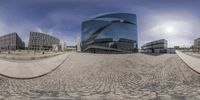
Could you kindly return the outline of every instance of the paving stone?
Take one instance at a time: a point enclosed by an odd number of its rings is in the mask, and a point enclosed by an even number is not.
[[[97,100],[109,100],[113,98],[112,100],[144,100],[148,99],[159,100],[166,100],[187,99],[193,97],[198,98],[200,88],[200,84],[199,79],[200,75],[192,70],[175,54],[164,54],[159,56],[155,56],[140,54],[108,54],[110,55],[101,54],[77,53],[73,53],[63,64],[51,73],[48,74],[41,77],[30,79],[14,79],[2,77],[0,79],[0,91],[5,91],[0,93],[1,95],[14,98],[24,97],[24,100],[63,100],[67,99],[90,100],[96,99]]]

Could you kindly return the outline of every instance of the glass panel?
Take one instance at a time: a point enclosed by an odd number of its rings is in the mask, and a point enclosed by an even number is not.
[[[92,19],[86,21],[82,23],[82,51],[88,51],[92,50],[93,51],[98,49],[99,50],[108,51],[108,50],[112,51],[123,52],[137,52],[137,30],[136,19],[136,15],[132,14],[122,13],[118,13],[114,14],[111,14],[98,16]]]

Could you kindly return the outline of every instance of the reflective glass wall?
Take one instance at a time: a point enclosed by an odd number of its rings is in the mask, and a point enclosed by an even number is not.
[[[137,52],[137,27],[136,16],[135,14],[121,13],[114,13],[110,14],[98,15],[87,20],[82,23],[82,29],[81,44],[81,48],[83,52],[102,53],[130,53]]]

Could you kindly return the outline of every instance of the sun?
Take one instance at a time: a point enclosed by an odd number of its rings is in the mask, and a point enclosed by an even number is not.
[[[172,26],[166,26],[164,29],[166,33],[174,33],[175,32],[175,28]]]

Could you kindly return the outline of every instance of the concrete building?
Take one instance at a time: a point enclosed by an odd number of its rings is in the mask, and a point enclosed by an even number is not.
[[[66,51],[67,47],[67,46],[66,42],[62,42],[61,44],[60,42],[61,50],[59,51]]]
[[[56,51],[56,52],[60,51],[64,52],[62,51],[66,51],[67,47],[66,42],[63,42],[59,44],[53,44],[52,47],[52,51]]]
[[[57,44],[53,44],[52,47],[52,51],[58,52],[59,50],[59,45]]]
[[[197,52],[200,53],[200,38],[198,38],[194,40],[193,51],[193,52]]]
[[[137,23],[136,16],[135,14],[123,13],[109,13],[111,14],[106,14],[98,15],[94,17],[92,17],[86,20],[82,23],[81,43],[81,50],[82,52],[99,53],[133,53],[138,51],[137,32]]]
[[[79,53],[81,50],[81,42],[80,37],[77,37],[77,41],[76,48]]]
[[[163,39],[154,41],[144,44],[141,48],[143,53],[167,53],[167,47],[168,43],[167,40]]]
[[[59,45],[60,41],[58,38],[54,37],[44,33],[36,32],[30,32],[29,42],[29,46],[28,44],[29,49],[34,50],[52,50],[54,44],[55,45]]]
[[[4,35],[0,37],[0,50],[11,50],[24,49],[25,48],[25,44],[22,40],[18,35],[16,32],[12,32],[14,33],[11,33]]]

